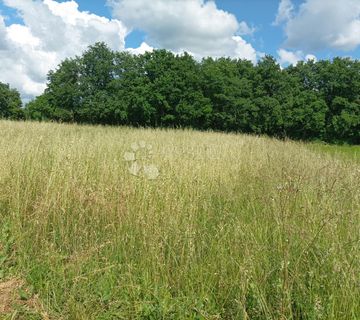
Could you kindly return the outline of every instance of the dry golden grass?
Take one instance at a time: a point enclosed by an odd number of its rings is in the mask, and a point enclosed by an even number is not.
[[[5,275],[15,273],[24,277],[39,295],[52,317],[61,319],[358,319],[360,312],[360,250],[360,162],[345,161],[311,151],[299,143],[278,141],[274,139],[241,135],[168,130],[155,130],[12,122],[0,121],[0,216],[3,226],[0,230],[0,270]],[[153,155],[143,163],[156,165],[161,175],[155,180],[129,174],[130,163],[124,160],[124,154],[131,151],[132,143],[143,141],[152,147]]]

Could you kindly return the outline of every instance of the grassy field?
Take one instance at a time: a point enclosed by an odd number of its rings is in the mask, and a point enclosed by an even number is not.
[[[189,131],[175,131],[9,122],[0,121],[0,281],[0,319],[277,319],[360,319],[360,164],[314,150],[303,144],[249,136]]]
[[[338,145],[333,145],[318,143],[312,143],[307,146],[312,150],[322,153],[324,152],[329,154],[336,158],[340,158],[344,160],[348,159],[348,160],[360,162],[360,146]]]

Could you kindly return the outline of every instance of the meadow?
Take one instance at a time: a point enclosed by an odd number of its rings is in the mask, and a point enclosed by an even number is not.
[[[332,145],[319,142],[320,143],[310,143],[308,144],[311,149],[315,151],[328,153],[329,154],[336,158],[340,158],[344,160],[350,160],[360,162],[360,146],[358,145]]]
[[[44,123],[0,121],[0,319],[245,319],[360,319],[360,162],[353,157],[345,158],[302,143],[255,136],[181,130],[141,129]]]

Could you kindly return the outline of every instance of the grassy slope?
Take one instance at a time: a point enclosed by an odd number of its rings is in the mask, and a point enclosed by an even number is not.
[[[336,158],[347,159],[353,161],[355,161],[360,162],[360,146],[355,146],[343,145],[345,146],[337,145],[332,145],[317,143],[312,143],[307,146],[312,150],[320,152],[324,152],[329,154]]]
[[[186,131],[143,130],[46,124],[0,122],[0,231],[0,255],[6,258],[0,265],[4,277],[14,273],[22,275],[40,297],[54,319],[345,319],[356,319],[360,312],[359,266],[360,186],[360,165],[356,162],[350,162],[315,153],[300,144],[246,136]],[[154,153],[151,162],[160,167],[161,175],[156,181],[130,175],[123,157],[133,143],[141,139],[152,145]]]

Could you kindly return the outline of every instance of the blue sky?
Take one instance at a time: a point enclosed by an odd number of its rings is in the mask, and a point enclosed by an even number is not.
[[[251,60],[255,63],[265,54],[271,54],[284,66],[308,59],[328,59],[338,56],[360,59],[360,0],[173,0],[0,0],[0,81],[9,83],[19,89],[24,97],[31,97],[41,93],[45,85],[47,72],[65,58],[80,54],[89,45],[97,41],[105,41],[113,50],[127,50],[136,54],[163,47],[176,53],[187,51],[199,59],[206,56],[226,56]]]

